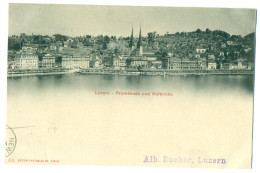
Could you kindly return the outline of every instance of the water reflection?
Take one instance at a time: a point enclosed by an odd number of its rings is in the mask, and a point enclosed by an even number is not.
[[[8,79],[8,95],[13,95],[22,93],[53,92],[73,92],[73,90],[110,90],[132,90],[136,91],[151,90],[163,91],[186,92],[195,92],[199,94],[226,93],[232,92],[245,93],[251,95],[253,94],[254,82],[254,75],[209,75],[169,76],[129,76],[107,75],[88,75],[66,74],[61,75],[41,76],[13,77]]]

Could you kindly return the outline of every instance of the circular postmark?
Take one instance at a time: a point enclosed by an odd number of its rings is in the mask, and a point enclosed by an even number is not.
[[[6,125],[6,139],[5,146],[6,150],[5,155],[7,157],[11,155],[14,151],[16,146],[17,141],[16,136],[13,130],[10,126]]]

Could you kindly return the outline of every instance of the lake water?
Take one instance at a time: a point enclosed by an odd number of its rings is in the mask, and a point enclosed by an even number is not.
[[[185,93],[207,95],[217,95],[215,94],[224,95],[224,94],[231,95],[237,93],[242,96],[245,95],[252,97],[254,85],[254,75],[211,75],[199,76],[195,75],[185,76],[129,76],[105,75],[86,75],[66,74],[64,75],[40,76],[18,77],[8,78],[8,97],[16,96],[20,94],[37,95],[41,95],[50,94],[55,95],[58,93],[70,94],[74,92],[84,92],[97,90],[104,91],[118,90],[131,91],[152,91],[173,92],[176,94]]]

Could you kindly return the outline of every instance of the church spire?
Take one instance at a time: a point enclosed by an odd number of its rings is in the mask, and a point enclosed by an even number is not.
[[[133,31],[133,26],[132,28],[131,37],[130,38],[129,47],[132,49],[134,45]]]
[[[139,40],[138,38],[137,48],[139,48],[139,50],[142,45],[142,40],[141,31],[141,27],[140,27]]]
[[[142,41],[141,28],[140,26],[139,40],[138,38],[137,48],[139,49],[139,56],[142,56],[143,54],[143,50]]]

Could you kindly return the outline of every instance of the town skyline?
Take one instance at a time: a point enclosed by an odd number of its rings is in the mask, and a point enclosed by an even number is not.
[[[9,76],[45,73],[54,74],[58,73],[101,74],[138,75],[172,75],[189,73],[194,74],[250,74],[254,73],[255,47],[255,10],[243,9],[181,8],[151,7],[101,6],[64,5],[19,4],[10,4],[9,34],[15,31],[22,33],[17,35],[14,34],[8,37],[8,72]],[[133,23],[142,23],[137,28]]]
[[[72,37],[87,35],[97,36],[98,35],[118,36],[126,37],[130,36],[132,27],[134,31],[134,37],[138,37],[140,27],[142,27],[142,35],[145,36],[150,32],[156,31],[157,34],[163,35],[167,33],[173,34],[177,32],[192,32],[198,29],[205,30],[207,28],[211,30],[222,30],[233,35],[239,35],[244,36],[253,32],[255,32],[255,21],[256,11],[253,9],[236,9],[204,8],[197,8],[151,7],[119,6],[106,6],[84,5],[71,5],[37,4],[9,4],[9,35],[18,35],[22,33],[29,35],[49,35],[60,34]]]

